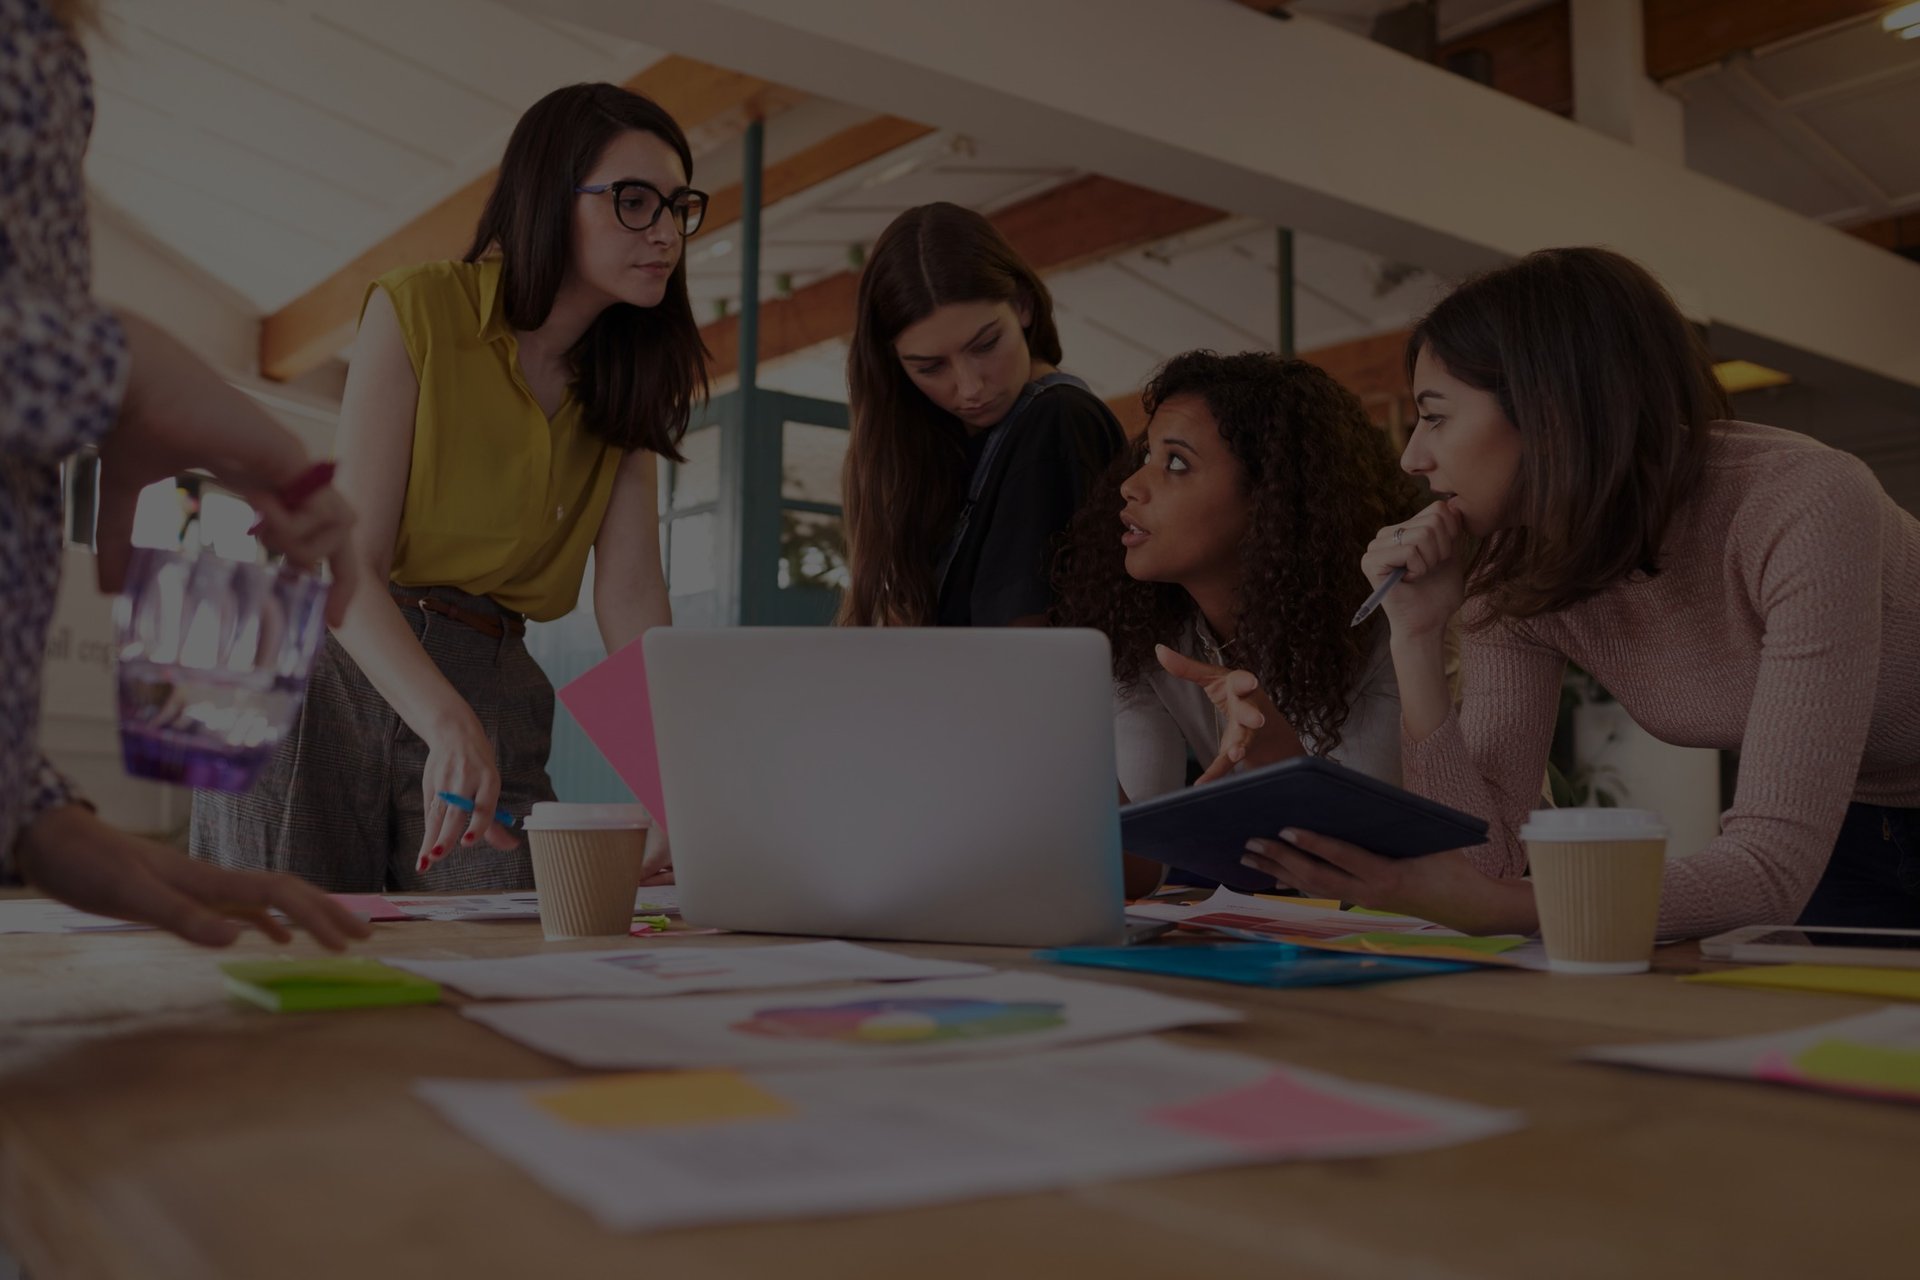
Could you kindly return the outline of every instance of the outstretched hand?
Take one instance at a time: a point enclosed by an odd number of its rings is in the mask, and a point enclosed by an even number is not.
[[[1157,645],[1154,652],[1162,667],[1171,674],[1201,686],[1212,703],[1222,725],[1219,752],[1195,784],[1199,785],[1218,780],[1244,761],[1262,765],[1304,753],[1298,736],[1273,704],[1252,672],[1202,662],[1188,657],[1165,645]]]
[[[282,944],[293,940],[290,925],[304,930],[328,950],[343,951],[350,940],[370,937],[370,926],[323,892],[288,874],[220,869],[112,827],[83,806],[67,805],[48,811],[21,838],[18,848],[27,882],[48,895],[84,911],[156,926],[202,946],[227,947],[249,926]]]

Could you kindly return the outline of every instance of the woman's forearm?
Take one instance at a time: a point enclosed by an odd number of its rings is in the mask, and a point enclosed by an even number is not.
[[[627,646],[651,627],[672,625],[672,615],[670,601],[664,581],[657,577],[653,581],[625,591],[609,588],[604,590],[597,581],[594,596],[595,619],[607,653],[612,654]]]
[[[1391,653],[1397,681],[1404,728],[1409,738],[1416,742],[1423,740],[1445,723],[1452,710],[1451,692],[1446,672],[1446,647],[1444,630],[1405,638],[1395,634],[1391,643]]]
[[[443,725],[473,714],[470,706],[440,671],[412,631],[394,598],[383,588],[366,590],[357,595],[345,621],[334,633],[382,697],[417,735],[429,742]]]

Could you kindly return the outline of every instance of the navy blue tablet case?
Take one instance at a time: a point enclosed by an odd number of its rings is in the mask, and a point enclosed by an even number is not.
[[[1344,840],[1387,857],[1413,857],[1485,843],[1489,823],[1319,757],[1304,756],[1124,807],[1121,811],[1123,850],[1211,878],[1232,889],[1254,893],[1272,889],[1273,879],[1240,865],[1249,838],[1275,838],[1284,826]]]

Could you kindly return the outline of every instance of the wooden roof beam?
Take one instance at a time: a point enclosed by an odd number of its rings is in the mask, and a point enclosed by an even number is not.
[[[1219,210],[1101,176],[1087,176],[1073,180],[999,212],[991,220],[1034,269],[1044,275],[1098,260],[1218,221],[1226,216]],[[760,358],[763,363],[852,333],[859,273],[846,270],[801,288],[788,297],[763,301],[760,311]],[[735,371],[738,358],[738,318],[730,316],[704,326],[701,332],[713,357],[712,373],[717,377]]]

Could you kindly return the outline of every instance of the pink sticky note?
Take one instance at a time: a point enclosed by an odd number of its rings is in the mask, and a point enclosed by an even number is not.
[[[1433,1120],[1316,1088],[1281,1070],[1251,1085],[1150,1113],[1150,1120],[1178,1129],[1217,1138],[1243,1149],[1271,1155],[1334,1153],[1352,1143],[1394,1137],[1414,1138],[1430,1134],[1437,1126]]]
[[[667,824],[644,656],[640,639],[635,640],[559,690],[559,697],[606,760],[647,811],[653,822],[664,830]]]

